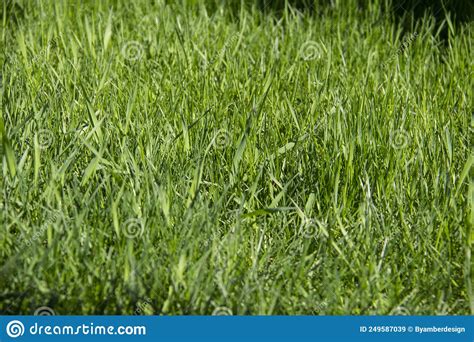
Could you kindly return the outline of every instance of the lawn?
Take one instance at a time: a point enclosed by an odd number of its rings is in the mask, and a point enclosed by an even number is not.
[[[273,9],[241,2],[134,0],[11,0],[2,3],[0,157],[0,313],[7,314],[251,314],[315,315],[340,314],[474,314],[473,263],[473,157],[474,23],[454,21],[452,14],[396,15],[377,1],[362,7],[354,0],[338,1],[311,10],[289,6]]]

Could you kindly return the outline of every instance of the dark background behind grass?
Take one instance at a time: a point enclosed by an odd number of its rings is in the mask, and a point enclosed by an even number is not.
[[[408,12],[412,12],[415,17],[421,17],[427,13],[435,13],[439,19],[444,18],[445,13],[451,13],[454,22],[473,20],[474,12],[474,2],[467,0],[430,0],[426,1],[420,0],[403,0],[395,1],[387,5],[386,2],[380,2],[380,6],[384,8],[386,12],[392,13],[397,16],[405,16]],[[238,9],[244,4],[248,6],[255,5],[264,11],[282,11],[289,5],[300,10],[318,12],[322,7],[331,6],[332,1],[311,0],[257,0],[253,1],[243,0],[210,0],[206,2],[210,8],[223,5],[227,7]],[[0,12],[2,16],[6,12],[6,18],[14,21],[20,19],[24,14],[24,2],[29,0],[3,0]],[[359,0],[360,9],[364,9],[368,1]],[[192,0],[182,0],[183,5],[189,5],[197,2]],[[167,1],[170,3],[175,3],[180,1]]]

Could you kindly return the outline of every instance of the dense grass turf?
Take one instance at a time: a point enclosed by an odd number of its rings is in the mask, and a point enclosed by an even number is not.
[[[0,312],[31,314],[39,307],[48,306],[57,313],[257,314],[474,314],[471,249],[474,239],[470,209],[474,192],[468,195],[472,161],[473,65],[473,23],[454,24],[448,15],[441,23],[428,15],[403,30],[375,4],[360,10],[354,1],[336,2],[318,12],[265,11],[249,6],[213,6],[194,1],[166,4],[162,1],[22,1],[19,15],[10,21],[8,11],[3,12],[2,46],[3,62],[1,134],[2,164],[0,183]],[[448,39],[439,38],[445,28]]]

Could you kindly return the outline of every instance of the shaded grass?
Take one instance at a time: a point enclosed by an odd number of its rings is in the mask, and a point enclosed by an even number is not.
[[[287,9],[280,18],[243,6],[238,15],[224,8],[212,13],[200,3],[175,5],[156,2],[89,1],[80,6],[74,1],[37,1],[27,5],[27,14],[14,31],[4,26],[5,47],[2,95],[2,151],[0,260],[0,310],[5,313],[31,313],[39,306],[48,306],[62,314],[81,313],[132,314],[145,303],[149,314],[208,314],[223,306],[238,314],[464,314],[473,313],[471,245],[473,240],[467,191],[472,159],[470,131],[472,113],[472,23],[450,28],[447,44],[441,42],[433,17],[426,16],[406,33],[373,5],[362,14],[354,3],[328,8],[322,17]]]

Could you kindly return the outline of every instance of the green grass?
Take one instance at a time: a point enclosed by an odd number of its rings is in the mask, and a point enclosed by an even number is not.
[[[383,14],[375,4],[360,11],[353,0],[321,8],[319,13],[287,9],[280,12],[262,11],[248,5],[206,7],[199,1],[91,1],[22,1],[22,14],[9,21],[7,10],[2,13],[2,84],[0,210],[0,313],[32,314],[38,307],[48,306],[58,314],[218,314],[474,314],[472,243],[472,193],[473,63],[473,23],[453,24],[448,16],[441,22],[428,15],[402,30],[392,16]],[[439,36],[444,28],[449,33],[445,40]]]

